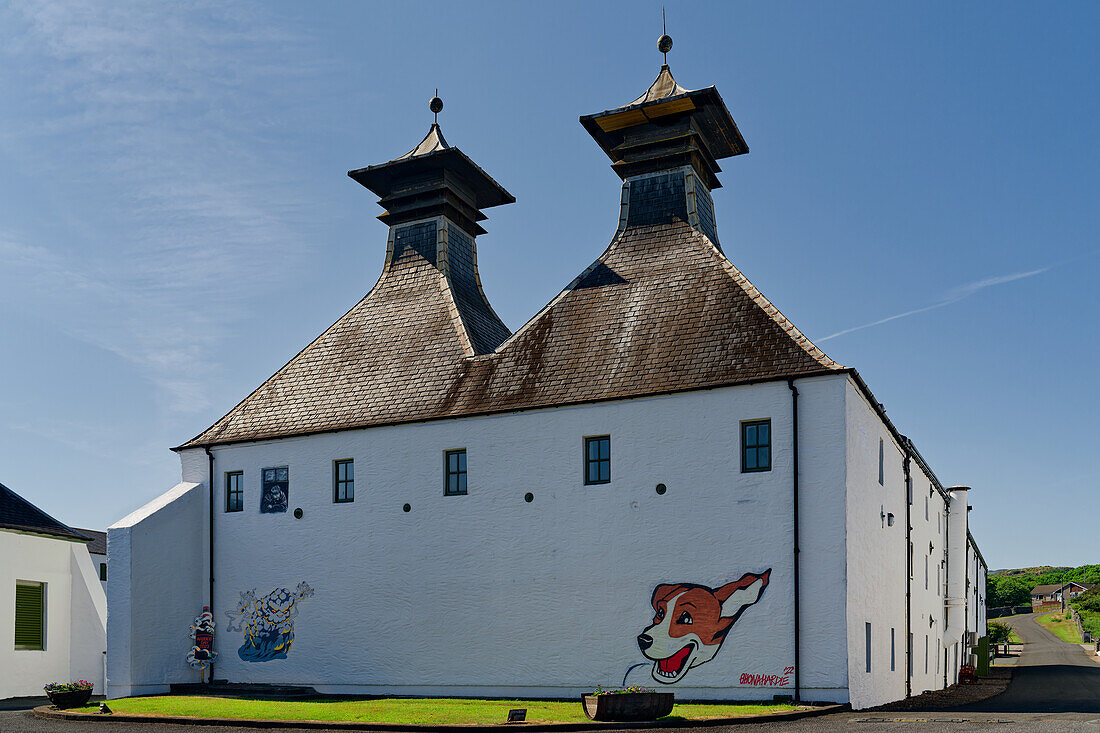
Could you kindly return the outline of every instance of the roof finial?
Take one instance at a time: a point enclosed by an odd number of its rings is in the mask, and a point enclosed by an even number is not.
[[[438,114],[443,108],[443,102],[438,95],[438,87],[435,90],[435,96],[430,100],[429,105],[430,110],[433,112],[433,124],[437,124],[438,118]]]
[[[662,6],[662,34],[658,40],[658,49],[664,56],[664,65],[667,66],[667,54],[671,49],[673,45],[673,40],[667,33],[665,15],[665,8]]]

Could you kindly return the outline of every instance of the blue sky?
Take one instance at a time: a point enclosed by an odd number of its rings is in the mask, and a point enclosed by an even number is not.
[[[439,120],[446,135],[518,197],[517,204],[492,210],[478,249],[484,288],[509,327],[518,328],[604,248],[617,223],[618,180],[576,117],[624,104],[650,84],[659,67],[660,3],[111,3],[0,5],[0,480],[67,523],[100,529],[172,486],[180,473],[170,449],[211,424],[368,291],[381,268],[386,236],[373,195],[346,177],[346,170],[390,159],[414,147],[432,121],[426,103],[436,86],[447,105]],[[757,3],[667,2],[673,74],[687,88],[717,85],[753,152],[728,161],[714,202],[724,250],[740,269],[833,358],[859,369],[900,429],[912,438],[944,482],[972,485],[972,528],[992,567],[1098,562],[1095,538],[1080,518],[1097,507],[1097,387],[1100,251],[1097,232],[1099,7],[1089,3]]]

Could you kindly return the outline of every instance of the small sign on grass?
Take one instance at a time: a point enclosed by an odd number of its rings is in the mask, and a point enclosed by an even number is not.
[[[517,723],[524,722],[526,717],[527,709],[509,709],[507,723]]]

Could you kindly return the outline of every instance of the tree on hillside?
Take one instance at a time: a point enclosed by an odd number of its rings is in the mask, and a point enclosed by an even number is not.
[[[990,607],[1029,605],[1031,600],[1030,592],[1034,584],[1017,576],[991,576],[987,580],[986,604]]]

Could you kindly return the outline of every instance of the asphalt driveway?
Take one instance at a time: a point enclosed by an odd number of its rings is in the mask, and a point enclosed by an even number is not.
[[[1012,680],[1006,691],[1001,695],[956,709],[972,712],[1049,713],[1073,712],[1080,713],[1100,713],[1100,661],[1100,657],[1090,656],[1080,646],[1062,641],[1035,621],[1037,614],[1027,614],[1003,620],[1013,626],[1025,643]]]

